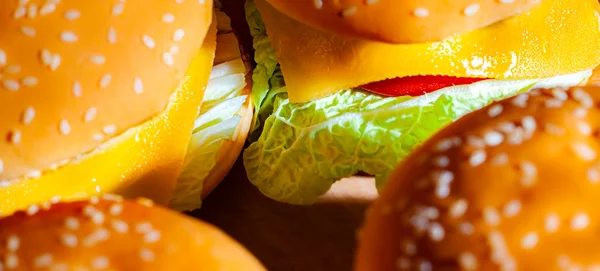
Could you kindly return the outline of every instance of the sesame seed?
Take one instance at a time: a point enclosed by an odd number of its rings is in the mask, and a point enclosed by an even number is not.
[[[101,196],[103,200],[118,202],[122,202],[123,201],[123,197],[119,195],[113,194],[105,194]]]
[[[559,108],[563,106],[564,102],[564,101],[557,99],[549,99],[544,101],[544,104],[546,108]]]
[[[572,148],[576,155],[577,155],[582,159],[586,161],[591,161],[595,159],[597,155],[596,156],[596,151],[593,149],[586,143],[578,142],[580,143],[576,143],[572,144]]]
[[[39,268],[49,267],[52,263],[53,259],[52,255],[50,253],[46,253],[39,256],[34,259],[34,267]]]
[[[30,5],[27,12],[27,16],[32,19],[36,17],[37,17],[38,11],[37,5],[33,4],[31,5]]]
[[[529,95],[525,93],[523,93],[512,99],[511,104],[516,107],[523,108],[524,108],[527,106],[527,102],[529,98]]]
[[[589,94],[582,89],[581,88],[577,88],[572,92],[573,98],[587,108],[591,108],[593,105],[593,100]]]
[[[476,270],[478,265],[477,259],[472,253],[468,252],[465,252],[460,254],[458,261],[460,265],[463,270]]]
[[[104,228],[100,228],[90,234],[89,236],[85,237],[82,243],[84,247],[91,247],[95,245],[100,242],[108,240],[110,233]]]
[[[596,168],[589,168],[587,171],[587,177],[590,182],[590,183],[595,184],[599,182],[600,182],[600,171]]]
[[[171,66],[173,65],[175,60],[174,59],[173,54],[172,56],[169,52],[165,52],[162,57],[163,63],[167,65],[167,66]]]
[[[142,79],[138,77],[137,76],[134,80],[134,92],[137,94],[141,94],[143,92],[144,86]]]
[[[172,45],[169,50],[169,54],[170,52],[171,54],[176,55],[179,51],[179,46],[176,45]]]
[[[421,261],[419,264],[419,271],[432,271],[433,268],[431,263],[427,261]]]
[[[411,256],[416,254],[417,252],[417,248],[416,244],[412,241],[410,240],[408,240],[404,242],[403,249],[405,254]]]
[[[59,131],[62,135],[66,135],[70,134],[71,130],[71,127],[68,121],[66,120],[61,120],[59,123]]]
[[[522,178],[520,180],[521,185],[524,187],[530,187],[534,185],[536,181],[537,171],[537,167],[532,163],[528,161],[522,161],[520,164],[520,168],[523,174]]]
[[[112,134],[116,133],[117,129],[116,125],[108,125],[104,127],[103,128],[103,133],[108,135],[112,135]]]
[[[484,136],[484,140],[488,146],[495,146],[499,145],[503,142],[504,138],[504,137],[501,133],[494,131],[488,131]]]
[[[62,244],[67,247],[72,247],[70,248],[77,246],[78,241],[77,237],[73,234],[68,233],[63,235],[61,239]]]
[[[425,8],[419,7],[417,8],[415,8],[413,12],[414,16],[418,17],[419,18],[424,18],[428,16],[429,16],[429,10]]]
[[[433,159],[433,163],[435,166],[443,168],[448,166],[449,164],[449,158],[446,156],[438,156],[434,158]]]
[[[35,214],[40,210],[39,206],[34,204],[35,205],[30,205],[27,209],[26,211],[27,215],[31,216]]]
[[[452,203],[450,207],[449,208],[449,213],[450,217],[454,218],[458,218],[462,216],[466,213],[468,206],[468,202],[464,199],[459,199]]]
[[[439,210],[435,207],[418,207],[417,210],[417,215],[428,219],[433,220],[437,219],[439,216]]]
[[[99,81],[99,87],[102,88],[107,88],[111,82],[112,78],[112,75],[110,74],[106,74],[102,76]]]
[[[477,136],[469,135],[467,138],[467,143],[472,147],[481,148],[485,147],[485,141]]]
[[[105,57],[102,55],[94,55],[96,56],[92,56],[90,59],[91,62],[98,65],[102,65],[106,63],[106,57]]]
[[[10,65],[5,68],[5,72],[9,73],[16,74],[21,72],[21,67],[18,65]]]
[[[7,244],[6,246],[9,251],[14,252],[19,249],[20,243],[20,239],[15,235],[9,235],[7,239]]]
[[[558,136],[564,135],[565,134],[565,130],[561,127],[555,124],[550,123],[546,123],[544,127],[544,129],[546,133]]]
[[[431,223],[429,229],[429,237],[430,237],[432,241],[438,242],[443,240],[445,235],[445,231],[444,229],[439,223],[435,222],[433,223]]]
[[[36,35],[36,30],[32,27],[26,26],[22,26],[21,29],[21,31],[25,36],[30,37],[35,37]]]
[[[13,129],[10,133],[9,138],[9,142],[15,145],[19,144],[21,142],[22,138],[22,133],[21,131],[17,129]]]
[[[321,9],[323,6],[323,1],[321,0],[314,0],[313,2],[315,7],[318,9]]]
[[[99,257],[94,258],[91,263],[92,268],[98,270],[103,270],[108,268],[109,264],[109,260],[108,258],[103,256],[99,256]]]
[[[27,8],[23,6],[19,7],[18,7],[13,14],[13,18],[15,19],[19,19],[24,17],[27,13]]]
[[[500,104],[496,104],[492,106],[488,109],[488,116],[491,118],[495,117],[501,114],[503,110],[503,106]]]
[[[437,143],[435,147],[435,151],[439,152],[443,152],[448,151],[451,147],[452,149],[453,144],[452,140],[448,139],[444,139]]]
[[[483,211],[483,217],[486,224],[493,227],[498,226],[500,222],[500,216],[498,212],[495,208],[491,207],[485,207]]]
[[[571,260],[568,256],[564,255],[559,255],[557,258],[557,264],[564,270],[568,269],[571,264]],[[575,271],[574,269],[573,271]]]
[[[65,19],[69,20],[70,21],[75,20],[81,17],[81,13],[77,10],[72,9],[65,12]]]
[[[591,135],[592,131],[592,129],[590,125],[587,122],[579,121],[577,123],[577,128],[582,135],[587,136]]]
[[[3,80],[2,83],[4,88],[10,91],[12,91],[14,92],[19,90],[20,88],[20,83],[14,80]]]
[[[22,79],[22,84],[23,86],[32,87],[37,85],[38,83],[38,78],[34,76],[26,76],[26,77]]]
[[[75,81],[73,85],[72,91],[74,96],[77,97],[81,97],[82,95],[82,88],[81,84],[77,81]]]
[[[55,11],[56,9],[56,4],[52,3],[46,3],[46,4],[42,6],[39,12],[39,14],[43,16],[46,15],[47,15]]]
[[[24,125],[29,125],[33,120],[35,116],[35,111],[33,107],[29,106],[24,110],[22,117],[22,121]]]
[[[99,133],[94,134],[92,135],[92,139],[96,141],[100,141],[104,140],[104,135]]]
[[[574,116],[578,118],[584,118],[587,114],[587,109],[583,107],[578,107],[580,108],[576,108],[573,112]]]
[[[450,184],[453,180],[454,179],[454,175],[452,172],[445,170],[441,171],[437,171],[433,172],[433,178],[436,184],[436,186],[435,193],[437,197],[442,198],[446,198],[450,193]]]
[[[90,107],[84,114],[84,122],[90,122],[94,120],[97,114],[97,108],[95,107]]]
[[[402,270],[410,270],[411,266],[411,262],[410,259],[404,256],[402,256],[398,258],[395,263],[397,269]]]
[[[121,220],[115,219],[114,218],[111,222],[111,226],[114,231],[120,233],[124,233],[128,232],[129,228],[129,225],[125,222]]]
[[[531,116],[527,116],[522,119],[522,125],[526,132],[532,132],[536,130],[537,128],[537,124],[535,118],[534,118]]]
[[[498,127],[498,131],[499,130],[502,132],[509,134],[515,131],[516,127],[516,126],[514,123],[510,122],[501,122],[503,123],[499,123],[497,127]]]
[[[538,237],[537,233],[533,232],[529,232],[531,233],[527,233],[521,240],[521,247],[525,249],[531,249],[535,247],[537,245],[538,241]]]
[[[65,219],[65,227],[70,230],[75,230],[79,229],[79,226],[80,224],[77,218],[73,217],[69,217]]]
[[[545,219],[545,228],[546,232],[551,233],[553,233],[557,231],[560,225],[560,217],[556,214],[555,214],[551,213],[553,214],[548,214]]]
[[[4,164],[3,160],[0,159],[0,173],[3,173],[4,169]],[[0,185],[1,188],[3,186],[1,185]]]
[[[153,229],[152,225],[148,222],[141,222],[136,225],[136,232],[141,233],[146,233],[152,231]]]
[[[33,170],[27,173],[26,172],[25,178],[29,179],[33,179],[40,178],[42,174],[41,170]]]
[[[151,262],[149,261],[154,261],[155,257],[153,252],[149,249],[148,248],[144,248],[140,250],[140,255],[139,253],[140,258],[144,261]]]
[[[503,210],[503,212],[505,217],[513,217],[517,215],[520,211],[522,206],[520,201],[518,200],[513,200],[508,203],[505,206]]]
[[[514,3],[514,0],[499,0],[499,2],[503,4],[507,4]]]
[[[574,216],[571,221],[571,229],[575,230],[576,231],[582,230],[588,227],[589,223],[590,223],[590,219],[587,213],[581,212],[577,212]]]
[[[52,205],[53,204],[60,202],[61,198],[60,196],[56,196],[52,197],[49,201]]]
[[[112,27],[110,27],[108,31],[108,40],[110,44],[115,44],[117,41],[117,35],[116,30]]]
[[[568,98],[568,96],[566,92],[562,89],[553,89],[552,92],[552,94],[554,97],[555,98],[562,101],[566,101]]]
[[[5,66],[7,63],[7,59],[6,52],[4,50],[0,49],[0,67]]]
[[[173,23],[175,20],[175,16],[171,13],[167,13],[162,16],[162,18],[163,22],[168,23]]]
[[[472,16],[476,14],[480,9],[480,5],[478,4],[472,4],[468,6],[463,10],[463,14],[466,16]]]
[[[56,263],[52,265],[50,271],[68,271],[69,269],[69,265],[65,263]],[[80,271],[79,269],[78,271]],[[83,271],[82,269],[81,271]]]
[[[181,41],[185,35],[185,31],[183,29],[179,29],[175,31],[172,38],[175,42]]]
[[[117,16],[121,15],[124,11],[124,7],[125,7],[123,2],[121,2],[116,4],[115,4],[112,9],[112,14],[113,16]]]
[[[11,252],[6,255],[4,261],[5,259],[5,267],[8,269],[14,269],[17,267],[19,260],[16,254],[15,254]]]
[[[507,164],[509,159],[507,154],[505,153],[499,153],[501,154],[497,154],[494,158],[491,159],[491,163],[494,165],[498,166]]]
[[[143,35],[142,38],[143,43],[146,47],[150,49],[154,49],[156,46],[155,42],[153,38],[147,35]]]
[[[359,9],[355,6],[351,6],[351,7],[346,8],[341,11],[341,16],[344,17],[348,17],[354,15],[358,10]]]
[[[161,233],[160,232],[156,230],[152,230],[144,235],[144,242],[149,243],[154,243],[159,241],[161,237]]]
[[[469,159],[469,163],[472,167],[476,167],[482,164],[486,159],[486,152],[483,150],[475,150],[471,155]]]
[[[121,214],[123,209],[123,206],[121,204],[117,203],[110,206],[109,213],[114,216],[117,216]]]
[[[378,0],[365,0],[365,4],[367,5],[371,5],[376,4],[380,1]]]
[[[52,71],[57,70],[61,63],[61,56],[58,54],[54,54],[52,57],[51,63],[50,64],[50,68]]]

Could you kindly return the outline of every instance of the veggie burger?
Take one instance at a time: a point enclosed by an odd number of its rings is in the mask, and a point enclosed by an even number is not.
[[[255,114],[250,136],[251,145],[244,152],[244,162],[249,180],[267,196],[280,201],[298,204],[311,203],[327,191],[336,180],[360,173],[375,176],[379,187],[398,163],[426,139],[443,127],[464,115],[500,99],[536,88],[568,87],[584,83],[600,61],[599,3],[595,0],[525,0],[503,1],[491,0],[427,1],[361,0],[329,1],[248,0],[246,5],[247,17],[256,50],[252,92]]]
[[[32,204],[63,199],[76,199],[102,193],[118,193],[128,196],[146,196],[161,204],[182,210],[197,208],[203,196],[213,188],[230,168],[245,142],[252,116],[245,76],[250,69],[242,59],[237,40],[224,13],[213,11],[213,1],[146,1],[11,0],[3,2],[0,14],[0,139],[0,214],[5,215]]]

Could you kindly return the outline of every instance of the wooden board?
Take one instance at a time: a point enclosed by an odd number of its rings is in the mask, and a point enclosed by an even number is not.
[[[203,208],[193,213],[194,216],[218,226],[248,248],[270,270],[297,271],[334,271],[351,270],[356,243],[356,233],[362,222],[366,208],[375,196],[374,181],[369,178],[358,178],[346,179],[337,183],[331,191],[316,204],[309,206],[297,206],[276,202],[265,197],[247,180],[241,161],[238,161],[228,176],[203,203]]]

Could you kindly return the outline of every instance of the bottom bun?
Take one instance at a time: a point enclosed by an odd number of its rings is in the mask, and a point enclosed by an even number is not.
[[[578,87],[566,91],[562,89],[536,90],[494,104],[465,116],[446,128],[429,140],[396,169],[368,214],[366,225],[361,233],[356,270],[596,270],[600,270],[600,252],[597,248],[600,241],[600,136],[600,87]]]
[[[0,270],[151,270],[155,271],[170,270],[199,270],[210,271],[214,270],[245,271],[266,270],[254,257],[235,241],[215,227],[161,207],[154,207],[150,200],[122,201],[119,196],[105,195],[101,199],[94,197],[87,201],[60,203],[49,206],[31,206],[26,210],[0,220],[0,266]]]

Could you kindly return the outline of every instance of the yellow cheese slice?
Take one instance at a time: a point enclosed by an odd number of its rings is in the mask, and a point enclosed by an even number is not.
[[[30,205],[42,203],[59,197],[63,200],[73,200],[105,193],[116,193],[131,197],[143,196],[151,199],[160,204],[167,204],[173,190],[182,165],[193,126],[209,78],[216,49],[216,26],[212,25],[201,49],[191,65],[184,83],[174,92],[165,111],[139,126],[130,129],[123,134],[113,139],[91,153],[83,156],[54,171],[46,172],[39,178],[0,183],[0,215],[7,215]]]
[[[474,31],[438,42],[404,45],[395,45],[363,40],[351,39],[325,33],[305,25],[282,14],[263,0],[254,0],[263,18],[286,81],[289,97],[292,102],[304,102],[333,93],[340,90],[390,78],[420,75],[445,75],[463,77],[479,77],[505,79],[538,78],[551,77],[591,69],[600,63],[600,30],[598,11],[600,7],[597,0],[545,0],[526,13]]]

